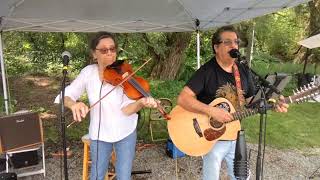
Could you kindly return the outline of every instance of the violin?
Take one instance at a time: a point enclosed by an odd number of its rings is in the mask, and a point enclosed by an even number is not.
[[[144,79],[133,74],[134,73],[132,69],[131,65],[121,60],[117,60],[117,61],[110,65],[105,68],[103,76],[104,76],[104,80],[114,86],[118,86],[126,77],[130,76],[132,76],[125,81],[120,85],[123,87],[124,92],[130,99],[137,100],[144,97],[152,97],[150,94],[150,86],[148,82]],[[169,120],[171,119],[165,111],[163,107],[158,103],[157,104],[157,108],[162,115],[165,119]]]
[[[131,65],[128,64],[123,61],[116,61],[112,64],[106,67],[105,71],[104,72],[104,80],[109,83],[113,85],[114,87],[107,93],[91,106],[90,105],[89,111],[104,98],[109,94],[118,86],[122,86],[126,95],[130,98],[135,100],[139,99],[143,97],[151,97],[150,92],[150,87],[147,81],[140,77],[134,76],[136,72],[140,69],[147,63],[152,59],[150,58],[149,60],[145,62],[137,69],[133,72],[132,69]],[[171,119],[165,111],[163,107],[162,107],[160,103],[157,103],[157,108],[161,114],[166,120],[170,120]],[[77,121],[74,121],[67,125],[67,129],[68,128]]]

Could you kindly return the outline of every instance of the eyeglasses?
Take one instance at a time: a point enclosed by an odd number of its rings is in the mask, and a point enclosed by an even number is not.
[[[239,46],[239,44],[242,42],[238,39],[234,40],[226,39],[228,40],[222,40],[218,43],[222,43],[227,46],[231,46],[232,44],[233,43]]]
[[[115,47],[111,47],[111,48],[95,49],[96,50],[97,50],[102,54],[107,54],[110,50],[110,53],[115,53],[116,52],[116,48]]]

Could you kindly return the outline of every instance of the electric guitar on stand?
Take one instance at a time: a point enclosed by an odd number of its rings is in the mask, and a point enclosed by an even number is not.
[[[236,140],[238,131],[241,130],[240,120],[253,115],[259,113],[259,109],[248,109],[241,111],[236,111],[232,104],[225,98],[217,98],[208,105],[212,106],[222,108],[227,111],[233,116],[233,120],[226,123],[222,123],[213,119],[213,118],[203,114],[194,113],[186,110],[178,105],[174,107],[170,114],[171,120],[166,122],[167,124],[169,135],[172,140],[177,148],[181,151],[191,156],[200,156],[204,155],[209,152],[215,143],[219,140]],[[303,102],[312,98],[320,94],[320,85],[310,84],[307,86],[302,87],[298,90],[291,96],[285,98],[285,101],[287,104],[292,103],[298,103]],[[269,109],[273,109],[275,106],[274,102],[273,105],[271,104]]]

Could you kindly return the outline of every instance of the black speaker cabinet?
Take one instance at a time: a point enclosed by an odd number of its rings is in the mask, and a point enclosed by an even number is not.
[[[15,169],[20,168],[26,167],[38,164],[39,162],[39,160],[37,150],[32,150],[34,151],[30,151],[18,153],[12,154],[12,156],[10,158],[12,164]]]
[[[0,152],[5,152],[19,150],[24,148],[28,148],[34,146],[39,145],[43,142],[42,129],[42,125],[38,115],[38,113],[32,112],[28,112],[26,113],[13,114],[6,116],[0,117]]]
[[[17,174],[15,173],[1,173],[0,176],[0,180],[17,180]]]

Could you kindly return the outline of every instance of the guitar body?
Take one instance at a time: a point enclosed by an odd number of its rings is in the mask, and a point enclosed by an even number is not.
[[[237,136],[237,132],[241,129],[240,123],[238,120],[234,121],[224,124],[220,127],[213,127],[210,123],[211,118],[206,115],[191,112],[186,110],[180,106],[176,105],[178,106],[174,107],[170,114],[171,120],[167,121],[169,135],[172,140],[177,148],[181,151],[191,156],[201,156],[207,154],[218,140],[236,140]],[[217,98],[208,105],[222,108],[231,113],[235,112],[235,110],[231,103],[227,99],[221,98]],[[214,136],[211,136],[211,140],[207,140],[205,134],[205,129],[210,129]]]
[[[170,112],[171,120],[167,121],[169,135],[177,148],[183,152],[191,156],[201,156],[207,154],[211,149],[214,144],[219,140],[236,140],[238,131],[241,129],[239,119],[243,119],[259,112],[259,108],[247,109],[235,112],[235,110],[231,103],[225,98],[217,98],[208,105],[221,108],[231,113],[233,117],[233,121],[226,123],[221,123],[217,121],[212,118],[202,114],[193,113],[186,110],[179,106],[177,106]],[[294,90],[294,95],[287,97],[283,100],[286,103],[300,103],[319,95],[320,93],[320,84],[316,83],[316,84],[313,83],[296,90],[296,93]],[[276,104],[269,104],[271,105],[269,109],[273,109]]]

